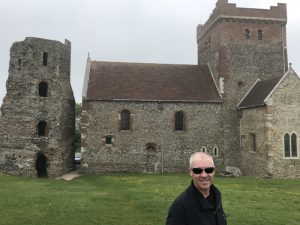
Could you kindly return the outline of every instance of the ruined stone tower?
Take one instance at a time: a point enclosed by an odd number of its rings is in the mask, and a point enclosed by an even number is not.
[[[75,129],[75,102],[72,89],[70,83],[70,63],[71,43],[67,40],[63,43],[56,41],[44,39],[28,37],[23,41],[14,43],[11,48],[10,53],[9,75],[6,84],[7,92],[1,108],[0,127],[0,170],[11,174],[32,177],[52,177],[60,175],[73,168],[73,162],[74,158],[73,145]]]
[[[287,14],[286,4],[279,3],[277,6],[272,6],[268,9],[238,8],[234,3],[228,3],[228,0],[219,0],[208,21],[203,25],[199,25],[197,29],[198,57],[198,64],[204,64],[208,63],[216,81],[219,85],[219,89],[223,100],[222,110],[224,139],[224,145],[227,165],[235,165],[240,166],[240,154],[239,150],[240,144],[240,134],[239,113],[236,109],[238,104],[257,79],[264,80],[276,77],[282,76],[287,70],[286,32]]]

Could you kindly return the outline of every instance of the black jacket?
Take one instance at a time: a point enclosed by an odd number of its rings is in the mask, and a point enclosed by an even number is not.
[[[167,218],[166,225],[225,225],[227,224],[225,215],[222,206],[221,198],[221,194],[219,190],[212,184],[211,187],[210,194],[213,194],[214,204],[215,205],[211,205],[202,195],[197,189],[192,182],[192,184],[174,201],[169,210],[169,213]]]

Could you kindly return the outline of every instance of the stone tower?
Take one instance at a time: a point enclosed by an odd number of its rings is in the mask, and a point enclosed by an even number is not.
[[[282,76],[287,70],[286,31],[287,15],[286,4],[279,4],[268,9],[261,9],[239,8],[234,4],[228,3],[228,0],[219,0],[208,20],[204,25],[199,25],[197,29],[198,57],[198,64],[209,64],[210,67],[216,81],[219,85],[219,89],[224,103],[222,107],[224,138],[224,143],[227,165],[234,164],[239,166],[239,161],[240,153],[238,149],[240,145],[239,124],[239,112],[235,109],[238,104],[258,78],[264,80],[274,77]]]
[[[61,175],[73,168],[74,155],[73,146],[75,127],[75,102],[72,89],[70,83],[70,63],[71,43],[67,40],[63,43],[56,41],[38,38],[27,37],[24,41],[14,43],[11,48],[10,53],[9,75],[6,84],[7,92],[1,108],[0,127],[0,170],[9,174],[32,177],[52,177]]]

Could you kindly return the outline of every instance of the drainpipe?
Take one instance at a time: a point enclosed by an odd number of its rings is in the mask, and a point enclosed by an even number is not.
[[[158,102],[158,109],[161,110],[160,117],[161,134],[161,166],[162,164],[161,169],[161,173],[164,173],[164,122],[163,118],[164,114],[163,111],[164,113],[163,106],[162,107],[161,102]]]

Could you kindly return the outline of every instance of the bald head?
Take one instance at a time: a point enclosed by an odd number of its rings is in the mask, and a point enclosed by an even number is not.
[[[201,152],[195,152],[195,153],[191,155],[189,164],[190,168],[192,168],[194,164],[195,161],[209,161],[211,162],[211,166],[214,167],[214,164],[212,156],[207,153]]]

